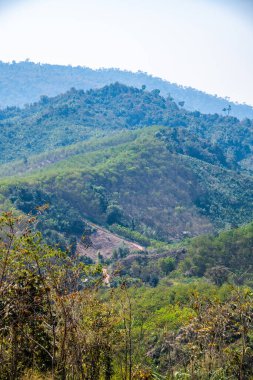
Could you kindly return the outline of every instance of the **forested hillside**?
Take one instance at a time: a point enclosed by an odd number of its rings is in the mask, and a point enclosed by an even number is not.
[[[210,95],[189,87],[184,87],[152,76],[142,72],[133,73],[116,69],[105,69],[93,70],[89,68],[42,64],[35,64],[29,61],[17,63],[8,63],[0,62],[0,108],[11,106],[21,106],[38,101],[41,95],[54,96],[65,92],[72,87],[79,89],[87,90],[93,88],[99,88],[117,81],[126,85],[140,88],[144,85],[150,90],[159,89],[162,95],[166,97],[170,96],[174,99],[176,103],[183,102],[186,109],[192,111],[196,110],[205,113],[213,113],[224,114],[223,109],[227,109],[230,104],[232,115],[242,119],[247,117],[253,119],[253,107],[246,105],[233,103],[226,99]]]
[[[253,0],[156,0],[90,0],[0,0],[0,326],[0,380],[253,380],[253,99],[250,93],[253,86]],[[143,71],[130,72],[139,68],[164,76],[160,78]],[[250,103],[239,104],[235,99],[244,99]],[[198,84],[199,89],[186,86]],[[86,63],[94,67],[79,66]]]
[[[153,245],[152,240],[160,240],[167,243],[249,222],[252,217],[253,182],[252,175],[252,122],[248,119],[241,121],[231,116],[205,115],[198,112],[188,112],[170,99],[166,99],[156,90],[150,92],[116,83],[97,90],[85,91],[72,89],[66,93],[53,98],[44,97],[38,102],[24,109],[8,108],[0,113],[1,158],[2,164],[0,168],[2,203],[5,209],[12,205],[22,212],[35,214],[37,208],[47,206],[39,218],[38,227],[50,244],[57,243],[62,247],[71,246],[71,250],[75,250],[84,230],[90,234],[84,220],[90,220],[111,229],[120,235],[148,246]]]
[[[170,99],[162,97],[158,90],[148,91],[116,83],[97,90],[79,91],[72,89],[66,93],[53,98],[44,97],[38,102],[24,109],[8,108],[0,112],[0,162],[5,162],[18,159],[28,160],[29,156],[76,143],[93,137],[106,136],[122,129],[132,130],[137,128],[158,125],[169,127],[159,136],[163,139],[167,140],[171,150],[180,153],[184,152],[194,157],[202,159],[211,163],[216,163],[230,169],[251,170],[252,152],[252,140],[253,122],[248,119],[241,121],[231,116],[205,115],[198,112],[188,112]]]
[[[252,282],[253,210],[252,137],[253,122],[249,119],[240,120],[230,115],[206,114],[188,111],[168,97],[161,96],[159,90],[147,91],[145,87],[137,88],[115,83],[101,88],[86,91],[73,89],[52,98],[43,95],[39,101],[23,108],[9,107],[0,111],[0,363],[0,380],[12,379],[141,380],[178,380],[183,379],[244,380],[252,378],[253,342]],[[92,247],[95,238],[106,242],[108,250]]]
[[[201,139],[198,145],[190,139],[185,146],[185,153],[175,142],[180,135],[175,132],[177,139],[173,140],[173,129],[161,127],[154,127],[131,131],[114,133],[111,137],[96,139],[35,157],[31,157],[28,161],[4,166],[6,173],[14,175],[1,179],[1,186],[4,204],[8,198],[16,208],[26,213],[35,213],[38,206],[49,205],[40,218],[39,228],[53,241],[58,242],[65,237],[80,238],[84,227],[83,219],[87,218],[116,231],[142,243],[142,235],[150,239],[155,239],[171,242],[250,221],[252,216],[253,179],[248,175],[237,173],[226,168],[226,160],[219,149],[203,147]],[[124,232],[119,228],[125,227]],[[147,240],[147,245],[152,244]]]

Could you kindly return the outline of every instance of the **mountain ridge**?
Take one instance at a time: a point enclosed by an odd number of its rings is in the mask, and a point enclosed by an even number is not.
[[[172,100],[161,96],[158,90],[149,91],[126,86],[119,83],[114,83],[100,89],[84,91],[72,89],[64,94],[51,98],[46,97],[24,109],[8,108],[0,112],[0,142],[1,148],[0,159],[2,163],[19,159],[26,161],[32,155],[72,145],[79,142],[116,133],[121,130],[132,130],[157,125],[162,125],[167,128],[162,138],[174,141],[171,149],[179,152],[181,146],[188,147],[188,154],[197,154],[203,159],[207,159],[207,150],[210,156],[208,160],[219,160],[221,165],[238,170],[251,170],[248,164],[252,158],[253,122],[248,119],[241,121],[231,116],[207,115],[196,112],[190,112],[180,107]]]
[[[212,95],[206,93],[189,87],[178,85],[140,71],[136,73],[117,69],[102,69],[94,70],[86,67],[76,66],[78,67],[44,64],[40,64],[26,61],[17,63],[8,63],[0,62],[0,109],[9,106],[21,106],[32,103],[39,100],[40,96],[44,95],[49,96],[55,96],[65,92],[72,87],[85,90],[102,87],[109,84],[117,81],[127,85],[140,88],[144,85],[149,90],[159,89],[163,96],[169,96],[174,98],[176,102],[185,102],[185,108],[191,111],[199,111],[203,113],[217,113],[222,114],[224,107],[226,110],[230,104],[231,108],[231,115],[235,116],[241,119],[245,118],[249,118],[253,119],[253,106],[242,104],[238,104],[227,99]]]

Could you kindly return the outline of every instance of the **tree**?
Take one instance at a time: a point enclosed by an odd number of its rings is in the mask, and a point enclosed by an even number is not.
[[[175,259],[171,257],[167,257],[167,258],[160,259],[158,263],[160,270],[166,275],[175,269]]]
[[[205,274],[206,277],[211,279],[212,282],[216,285],[220,286],[227,281],[229,276],[230,272],[227,267],[221,265],[219,266],[215,266],[211,268],[208,269]]]
[[[121,207],[116,204],[111,204],[113,205],[108,206],[106,215],[106,219],[107,223],[111,225],[112,224],[120,224],[123,215],[123,211]]]
[[[40,234],[33,232],[34,219],[25,219],[21,217],[16,217],[11,213],[5,213],[0,218],[0,348],[0,358],[1,364],[0,379],[20,379],[27,370],[38,370],[44,373],[50,370],[52,379],[64,379],[72,377],[76,379],[99,380],[103,374],[104,380],[110,380],[112,375],[112,357],[117,331],[114,327],[117,320],[112,304],[107,304],[100,301],[97,296],[98,285],[103,283],[101,266],[85,266],[77,255],[68,256],[60,250],[54,250],[43,243]]]
[[[232,108],[231,109],[231,105],[229,103],[228,107],[224,107],[222,111],[225,112],[227,112],[228,117],[230,113]]]
[[[187,372],[193,378],[213,378],[226,379],[228,378],[241,380],[248,379],[252,376],[252,368],[253,352],[251,344],[250,335],[253,327],[252,320],[253,322],[252,292],[247,289],[236,289],[234,288],[229,298],[224,302],[217,299],[213,300],[207,299],[195,294],[192,300],[194,310],[196,315],[189,325],[182,329],[177,339],[177,345],[183,345],[188,357]]]

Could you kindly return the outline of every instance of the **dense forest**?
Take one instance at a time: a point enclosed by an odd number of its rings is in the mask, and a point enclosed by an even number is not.
[[[54,96],[66,92],[69,88],[74,87],[81,90],[86,90],[103,87],[114,82],[119,82],[129,86],[140,88],[144,85],[150,90],[159,89],[162,95],[166,97],[171,96],[177,102],[183,103],[186,109],[193,111],[199,111],[205,113],[214,113],[223,114],[228,112],[225,110],[231,107],[231,115],[235,116],[241,119],[246,118],[253,118],[253,110],[252,106],[234,103],[227,99],[220,98],[217,95],[213,96],[189,87],[181,86],[141,72],[134,73],[117,69],[103,69],[95,70],[85,67],[77,67],[43,64],[36,64],[28,61],[7,63],[0,62],[0,108],[11,106],[21,106],[38,101],[41,95]]]
[[[152,246],[154,240],[172,243],[191,237],[250,222],[252,215],[252,122],[248,119],[241,121],[231,116],[207,115],[186,111],[170,99],[163,98],[157,90],[150,92],[116,83],[98,90],[78,91],[73,89],[63,95],[52,98],[44,98],[25,109],[7,108],[1,112],[1,159],[3,163],[0,168],[1,202],[3,210],[11,206],[24,213],[37,214],[36,208],[48,205],[43,214],[39,212],[38,227],[50,244],[56,243],[63,247],[71,245],[75,247],[80,239],[88,219],[117,233],[147,246]]]
[[[175,128],[168,138],[169,140],[173,139],[174,149],[179,149],[176,144],[184,145],[189,140],[188,146],[181,147],[182,150],[192,150],[191,156],[196,149],[197,158],[207,155],[205,151],[210,150],[209,163],[213,158],[215,164],[218,159],[223,166],[233,169],[251,168],[252,152],[251,148],[252,140],[252,123],[250,119],[239,120],[231,116],[207,115],[196,112],[188,112],[169,98],[162,97],[159,90],[148,91],[115,83],[97,90],[79,91],[72,89],[66,93],[53,98],[43,96],[40,101],[22,109],[10,107],[0,111],[1,162],[6,162],[17,159],[26,160],[30,155],[40,153],[86,140],[92,137],[106,136],[119,130],[131,130],[142,127],[157,125]],[[196,138],[201,147],[194,147],[193,142]]]
[[[109,138],[96,139],[67,148],[35,157],[34,161],[29,159],[27,163],[22,162],[18,165],[6,165],[4,170],[14,171],[14,175],[4,178],[0,181],[2,198],[2,207],[14,207],[22,212],[36,214],[36,207],[49,206],[39,217],[39,228],[50,237],[49,242],[60,242],[66,238],[71,241],[80,239],[85,218],[111,228],[127,237],[137,236],[133,240],[143,241],[143,237],[171,242],[251,221],[252,215],[252,199],[253,181],[251,176],[227,169],[227,163],[220,150],[204,149],[201,140],[198,146],[195,141],[187,140],[194,148],[187,154],[183,154],[173,140],[169,142],[172,130],[167,134],[163,127],[155,127],[114,134]],[[215,165],[210,163],[211,157],[217,161]],[[15,173],[17,169],[23,175],[18,177]],[[153,244],[147,240],[148,246]]]

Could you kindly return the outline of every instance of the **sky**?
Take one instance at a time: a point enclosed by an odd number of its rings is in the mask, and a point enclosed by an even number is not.
[[[35,62],[92,67],[90,68],[113,67],[134,71],[140,70],[175,83],[196,88],[212,94],[230,98],[234,101],[243,102],[253,105],[253,0],[0,0],[0,60],[7,62],[29,59]]]

